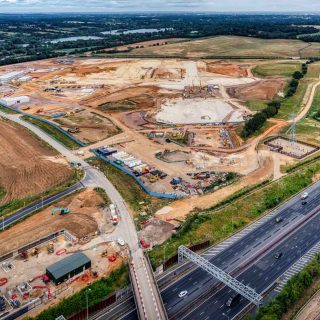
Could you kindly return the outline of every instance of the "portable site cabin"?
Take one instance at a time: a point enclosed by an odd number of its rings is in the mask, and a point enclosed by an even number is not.
[[[91,267],[91,260],[83,253],[79,252],[65,258],[47,267],[46,273],[48,277],[52,280],[55,285],[57,285],[65,281],[82,272]]]

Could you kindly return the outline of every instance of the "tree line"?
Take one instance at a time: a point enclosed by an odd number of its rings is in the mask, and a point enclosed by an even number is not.
[[[253,115],[245,124],[240,134],[241,137],[245,139],[249,137],[257,131],[263,127],[268,118],[271,118],[277,115],[281,107],[282,100],[273,100],[267,104],[267,107]],[[292,78],[289,83],[287,91],[284,99],[291,97],[295,94],[299,85],[300,80],[307,74],[308,70],[308,65],[316,60],[312,59],[301,65],[301,71],[296,71],[292,74]]]
[[[255,319],[258,320],[279,320],[286,312],[292,308],[299,299],[303,297],[307,289],[312,285],[314,281],[318,280],[320,276],[320,254],[317,254],[315,258],[300,272],[295,275],[289,280],[280,293],[275,299],[270,302],[267,306],[261,307]]]

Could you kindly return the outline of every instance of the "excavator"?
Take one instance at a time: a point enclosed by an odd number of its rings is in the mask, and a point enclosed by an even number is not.
[[[69,208],[54,208],[51,211],[52,216],[53,214],[54,216],[55,212],[59,212],[59,215],[65,215],[70,213],[71,212]]]

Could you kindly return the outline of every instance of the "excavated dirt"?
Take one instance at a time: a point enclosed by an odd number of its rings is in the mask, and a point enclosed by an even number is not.
[[[235,64],[223,63],[218,63],[220,64],[214,63],[209,63],[211,64],[207,64],[207,66],[206,71],[212,73],[236,77],[247,77],[248,75],[248,66],[243,66]]]
[[[98,231],[98,225],[101,226],[106,223],[103,212],[97,207],[104,202],[101,197],[93,190],[86,190],[78,194],[70,196],[55,204],[55,207],[68,207],[72,212],[61,217],[57,212],[52,216],[51,211],[53,205],[14,226],[0,234],[0,255],[2,255],[39,239],[47,235],[63,229],[66,229],[80,239],[83,237],[91,235]],[[8,241],[9,237],[15,241]]]
[[[253,83],[236,87],[231,87],[227,89],[228,94],[232,97],[242,100],[248,101],[249,100],[271,100],[278,93],[284,89],[285,85],[285,81],[280,79],[266,79],[268,80],[263,80]]]
[[[33,136],[28,131],[21,127],[8,121],[0,120],[0,185],[6,192],[5,196],[1,199],[0,204],[6,203],[14,199],[22,198],[40,193],[68,179],[72,176],[72,171],[65,160],[61,158],[59,159],[56,152],[48,148]]]
[[[91,143],[102,140],[119,133],[120,129],[116,126],[107,118],[97,114],[85,110],[73,115],[67,116],[56,120],[63,128],[67,130],[69,129],[74,130],[79,127],[80,131],[72,134],[84,142]]]
[[[157,219],[153,219],[149,221],[149,222],[139,233],[139,238],[143,240],[147,243],[154,245],[158,245],[163,243],[165,241],[172,235],[173,231],[174,225],[168,222],[161,220]]]

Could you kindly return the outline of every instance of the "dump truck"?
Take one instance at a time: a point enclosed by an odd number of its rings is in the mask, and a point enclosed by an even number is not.
[[[117,225],[119,221],[116,207],[114,204],[110,204],[110,206],[109,207],[112,219],[113,225]]]
[[[47,246],[47,251],[49,254],[54,253],[54,246],[53,242],[49,242]]]

